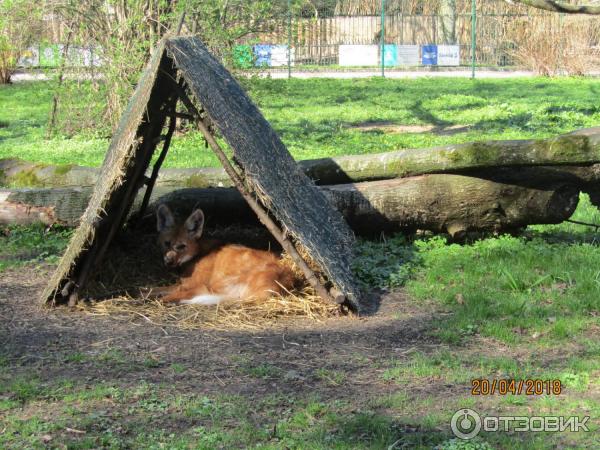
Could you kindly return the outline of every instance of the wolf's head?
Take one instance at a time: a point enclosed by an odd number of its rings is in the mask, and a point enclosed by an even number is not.
[[[159,233],[159,244],[163,252],[164,264],[169,267],[179,267],[191,260],[200,253],[200,249],[199,242],[202,235],[204,224],[204,213],[199,209],[194,210],[182,224],[177,224],[171,211],[167,205],[163,204],[158,207],[156,212],[157,218],[157,229]]]

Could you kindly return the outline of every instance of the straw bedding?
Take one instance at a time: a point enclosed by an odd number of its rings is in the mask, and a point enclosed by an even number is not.
[[[141,319],[158,326],[175,326],[182,329],[201,329],[208,328],[220,330],[257,330],[273,327],[285,323],[285,319],[306,319],[319,322],[331,317],[338,315],[339,308],[335,305],[326,303],[308,289],[298,293],[289,293],[283,296],[277,295],[267,300],[256,301],[251,299],[240,302],[225,303],[215,306],[190,305],[172,306],[166,306],[159,301],[146,298],[134,298],[126,296],[122,296],[108,300],[84,304],[79,307],[84,313],[95,316],[102,316],[125,317],[132,320]]]
[[[297,291],[289,292],[285,295],[275,295],[267,300],[258,301],[251,299],[240,302],[223,303],[216,306],[188,305],[166,306],[147,293],[154,287],[170,285],[177,281],[177,275],[167,271],[162,262],[162,256],[156,244],[156,232],[150,229],[143,233],[132,233],[121,236],[117,244],[111,247],[100,269],[86,290],[87,298],[97,299],[108,292],[107,299],[84,302],[78,307],[86,314],[136,320],[140,319],[159,326],[176,326],[183,329],[196,329],[200,328],[257,330],[276,326],[283,323],[288,319],[304,319],[318,322],[339,314],[339,307],[324,301],[309,287],[302,287]],[[279,250],[266,230],[257,228],[228,227],[206,231],[208,237],[237,242],[257,248]],[[284,254],[281,262],[290,267],[300,279],[301,273],[289,256]]]

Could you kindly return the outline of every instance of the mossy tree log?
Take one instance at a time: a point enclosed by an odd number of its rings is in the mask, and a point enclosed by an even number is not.
[[[571,216],[577,204],[579,191],[575,185],[559,180],[551,181],[544,189],[460,175],[433,174],[400,179],[328,186],[320,188],[328,199],[343,215],[354,231],[362,235],[378,234],[382,231],[391,231],[425,229],[459,236],[469,231],[496,231],[516,229],[532,224],[558,223]],[[29,216],[15,215],[12,221],[76,224],[87,203],[91,191],[83,189],[31,189],[27,190],[0,191],[0,221],[11,222],[6,211],[28,209],[33,212]],[[152,205],[165,201],[183,216],[195,207],[203,208],[211,224],[256,223],[256,218],[240,194],[233,188],[191,189],[174,190],[160,186],[153,194]],[[153,210],[152,206],[148,211],[150,220]]]
[[[559,223],[570,217],[578,204],[579,189],[572,184],[556,181],[541,189],[459,175],[441,175],[434,174],[407,178],[350,184],[326,186],[321,188],[328,199],[342,214],[353,230],[360,235],[376,235],[383,231],[413,231],[419,229],[448,233],[459,238],[469,231],[492,231],[515,230],[531,224],[544,224]],[[160,199],[170,204],[174,210],[184,215],[196,206],[208,210],[209,221],[216,223],[246,222],[252,216],[240,197],[229,189],[187,189],[174,191]]]
[[[320,185],[326,185],[378,180],[434,173],[459,173],[501,167],[548,166],[584,166],[600,163],[600,128],[588,128],[558,137],[540,140],[488,141],[420,149],[408,149],[378,154],[347,156],[302,161],[298,162],[303,172]],[[98,170],[74,165],[54,166],[36,164],[14,160],[0,160],[0,184],[21,187],[33,186],[40,187],[91,186],[95,184]],[[230,187],[233,183],[222,168],[202,168],[198,169],[162,169],[156,186],[207,188],[206,187]]]

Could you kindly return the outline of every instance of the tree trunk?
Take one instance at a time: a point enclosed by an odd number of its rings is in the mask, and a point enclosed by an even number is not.
[[[456,36],[456,0],[441,0],[440,5],[440,9],[442,32],[442,39],[444,44],[456,44],[457,41]]]
[[[408,149],[385,153],[305,160],[298,163],[303,172],[320,185],[326,185],[379,180],[434,173],[477,173],[473,170],[494,169],[501,167],[546,166],[559,166],[566,171],[572,170],[561,166],[579,166],[586,167],[600,162],[600,127],[580,130],[573,133],[543,140],[493,141],[462,144],[422,149]],[[54,166],[30,163],[14,159],[0,160],[0,184],[20,187],[93,186],[100,170],[72,165]],[[157,180],[157,186],[180,187],[229,187],[233,184],[222,168],[201,168],[197,169],[162,169]]]
[[[559,223],[569,217],[577,206],[579,190],[575,185],[559,180],[548,183],[544,188],[523,186],[459,175],[441,175],[434,174],[401,179],[328,186],[322,189],[327,198],[343,215],[355,232],[362,235],[371,235],[386,231],[425,229],[460,236],[469,231],[497,231],[514,229],[533,224]],[[31,189],[27,190],[0,191],[0,223],[27,223],[38,222],[76,225],[86,205],[92,189]],[[233,188],[192,189],[175,190],[158,186],[153,195],[151,203],[166,202],[183,217],[195,207],[204,209],[209,224],[257,223],[256,218],[239,193]],[[141,196],[139,194],[133,209],[138,207]],[[148,220],[153,220],[152,206],[148,215]],[[27,215],[21,211],[31,211]]]
[[[461,237],[468,231],[497,231],[517,229],[532,224],[559,223],[571,216],[577,206],[579,190],[571,184],[553,183],[542,189],[526,187],[458,175],[424,175],[416,177],[323,187],[327,196],[342,213],[355,231],[360,234],[371,234],[383,231],[412,230],[421,229],[437,232],[447,232],[454,237]]]

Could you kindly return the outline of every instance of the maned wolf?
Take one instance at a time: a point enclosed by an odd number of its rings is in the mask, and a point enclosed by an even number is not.
[[[228,300],[265,299],[274,294],[279,294],[292,288],[296,280],[290,269],[283,266],[277,256],[270,252],[257,250],[239,245],[223,245],[214,240],[202,239],[204,223],[204,213],[199,209],[194,210],[183,224],[176,224],[171,210],[164,204],[157,209],[157,227],[159,234],[159,241],[164,257],[164,263],[169,267],[182,267],[183,276],[177,285],[153,290],[164,295],[161,300],[168,303],[213,305]]]

